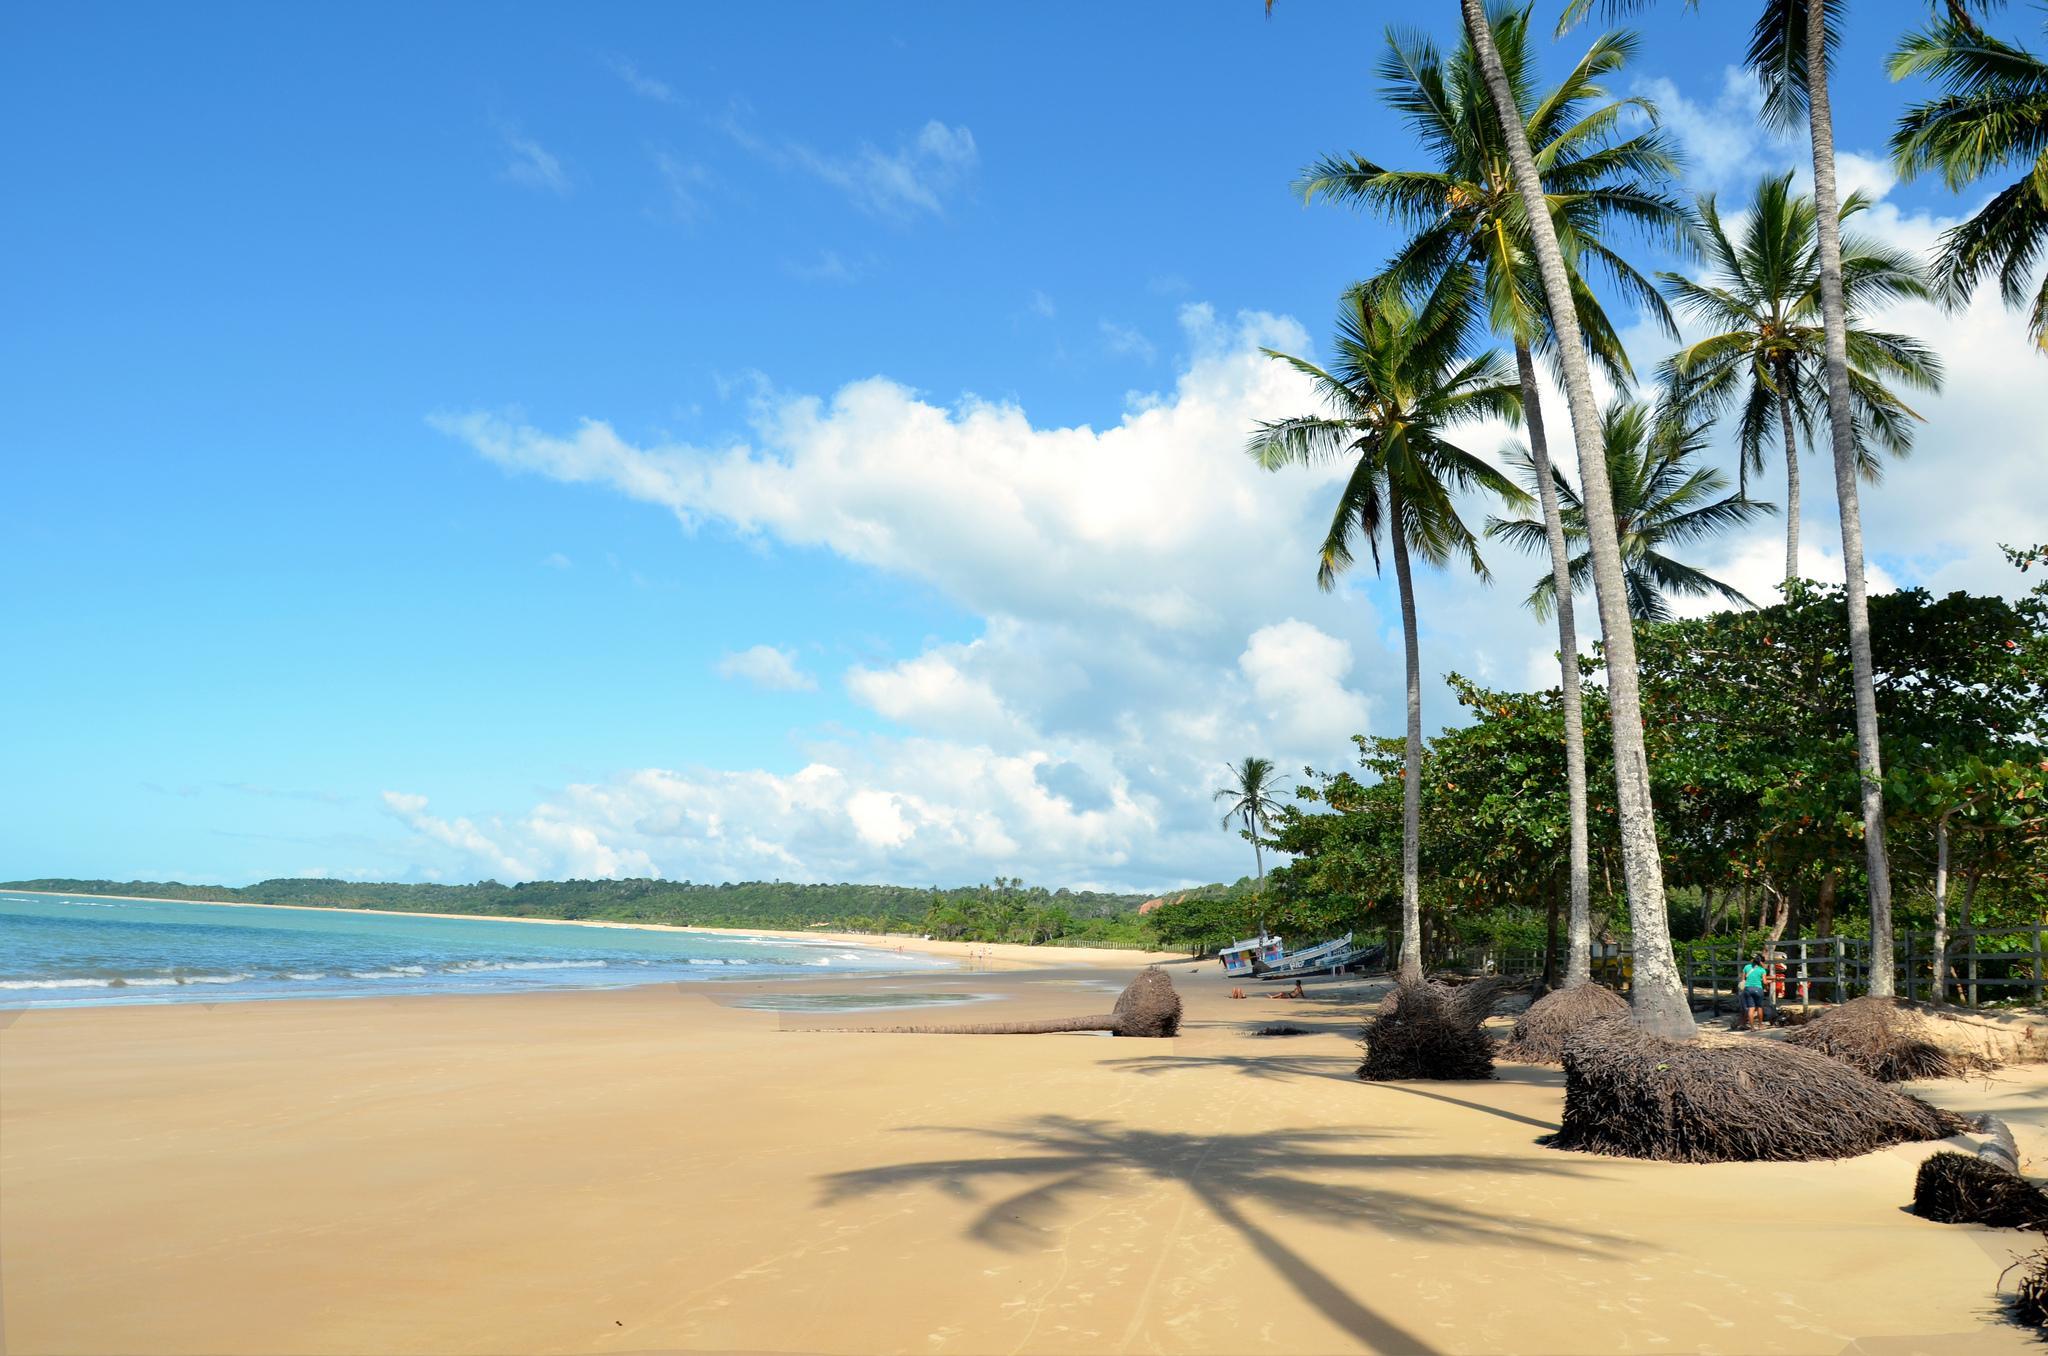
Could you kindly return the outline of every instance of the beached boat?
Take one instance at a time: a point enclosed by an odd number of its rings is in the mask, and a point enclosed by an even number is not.
[[[1282,938],[1262,933],[1255,938],[1236,942],[1218,952],[1226,974],[1235,977],[1246,977],[1261,973],[1284,957],[1285,952]]]
[[[1318,972],[1341,970],[1362,954],[1362,949],[1354,945],[1354,933],[1347,933],[1342,936],[1301,950],[1283,953],[1278,960],[1262,964],[1257,973],[1261,979],[1291,979]]]

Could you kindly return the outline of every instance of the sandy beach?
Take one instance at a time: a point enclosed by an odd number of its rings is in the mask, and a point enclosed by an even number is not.
[[[2020,1352],[2034,1345],[1994,1316],[1999,1273],[2026,1249],[2023,1235],[1928,1223],[1904,1211],[1922,1145],[1832,1164],[1677,1166],[1566,1155],[1535,1144],[1559,1114],[1561,1074],[1509,1064],[1489,1084],[1363,1085],[1353,1078],[1355,1028],[1374,988],[1312,988],[1309,1002],[1233,1001],[1215,966],[1170,966],[1190,1011],[1174,1041],[806,1032],[803,1028],[1079,1014],[1103,1009],[1133,960],[1038,953],[1050,966],[878,980],[676,985],[620,991],[0,1012],[0,1312],[9,1353],[748,1352]],[[2030,1156],[2048,1151],[2048,1071],[2031,1068],[1921,1090],[1957,1110],[1999,1109]],[[860,986],[983,996],[958,1008],[834,1017],[743,1007]],[[1255,1028],[1284,1019],[1308,1034],[1261,1038]]]

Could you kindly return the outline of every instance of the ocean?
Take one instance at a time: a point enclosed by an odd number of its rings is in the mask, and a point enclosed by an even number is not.
[[[389,995],[408,993],[480,993],[799,976],[910,973],[951,968],[936,958],[835,942],[511,921],[41,895],[0,892],[0,1008]]]

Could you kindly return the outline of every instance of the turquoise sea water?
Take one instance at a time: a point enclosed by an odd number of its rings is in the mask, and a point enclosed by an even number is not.
[[[662,982],[916,972],[951,968],[930,957],[830,942],[479,919],[363,914],[335,910],[253,908],[201,903],[137,901],[0,892],[0,1007],[24,1007],[608,987]]]

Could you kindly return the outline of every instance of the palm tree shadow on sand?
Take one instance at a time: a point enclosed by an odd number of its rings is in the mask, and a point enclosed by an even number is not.
[[[1144,1177],[1181,1184],[1325,1317],[1376,1353],[1433,1353],[1431,1345],[1371,1308],[1289,1246],[1261,1218],[1275,1213],[1323,1223],[1372,1225],[1391,1233],[1504,1245],[1536,1252],[1623,1254],[1630,1245],[1613,1237],[1532,1219],[1505,1220],[1435,1196],[1358,1182],[1359,1175],[1385,1171],[1593,1176],[1585,1165],[1544,1159],[1478,1155],[1358,1152],[1360,1141],[1384,1137],[1358,1130],[1284,1130],[1222,1135],[1134,1129],[1108,1121],[1054,1115],[1036,1118],[1013,1129],[905,1127],[988,1139],[1000,1146],[988,1156],[930,1160],[833,1173],[823,1178],[825,1204],[925,1184],[963,1201],[978,1202],[997,1184],[1017,1184],[979,1211],[966,1234],[977,1241],[1010,1253],[1042,1245],[1075,1200],[1108,1190],[1116,1178]]]

